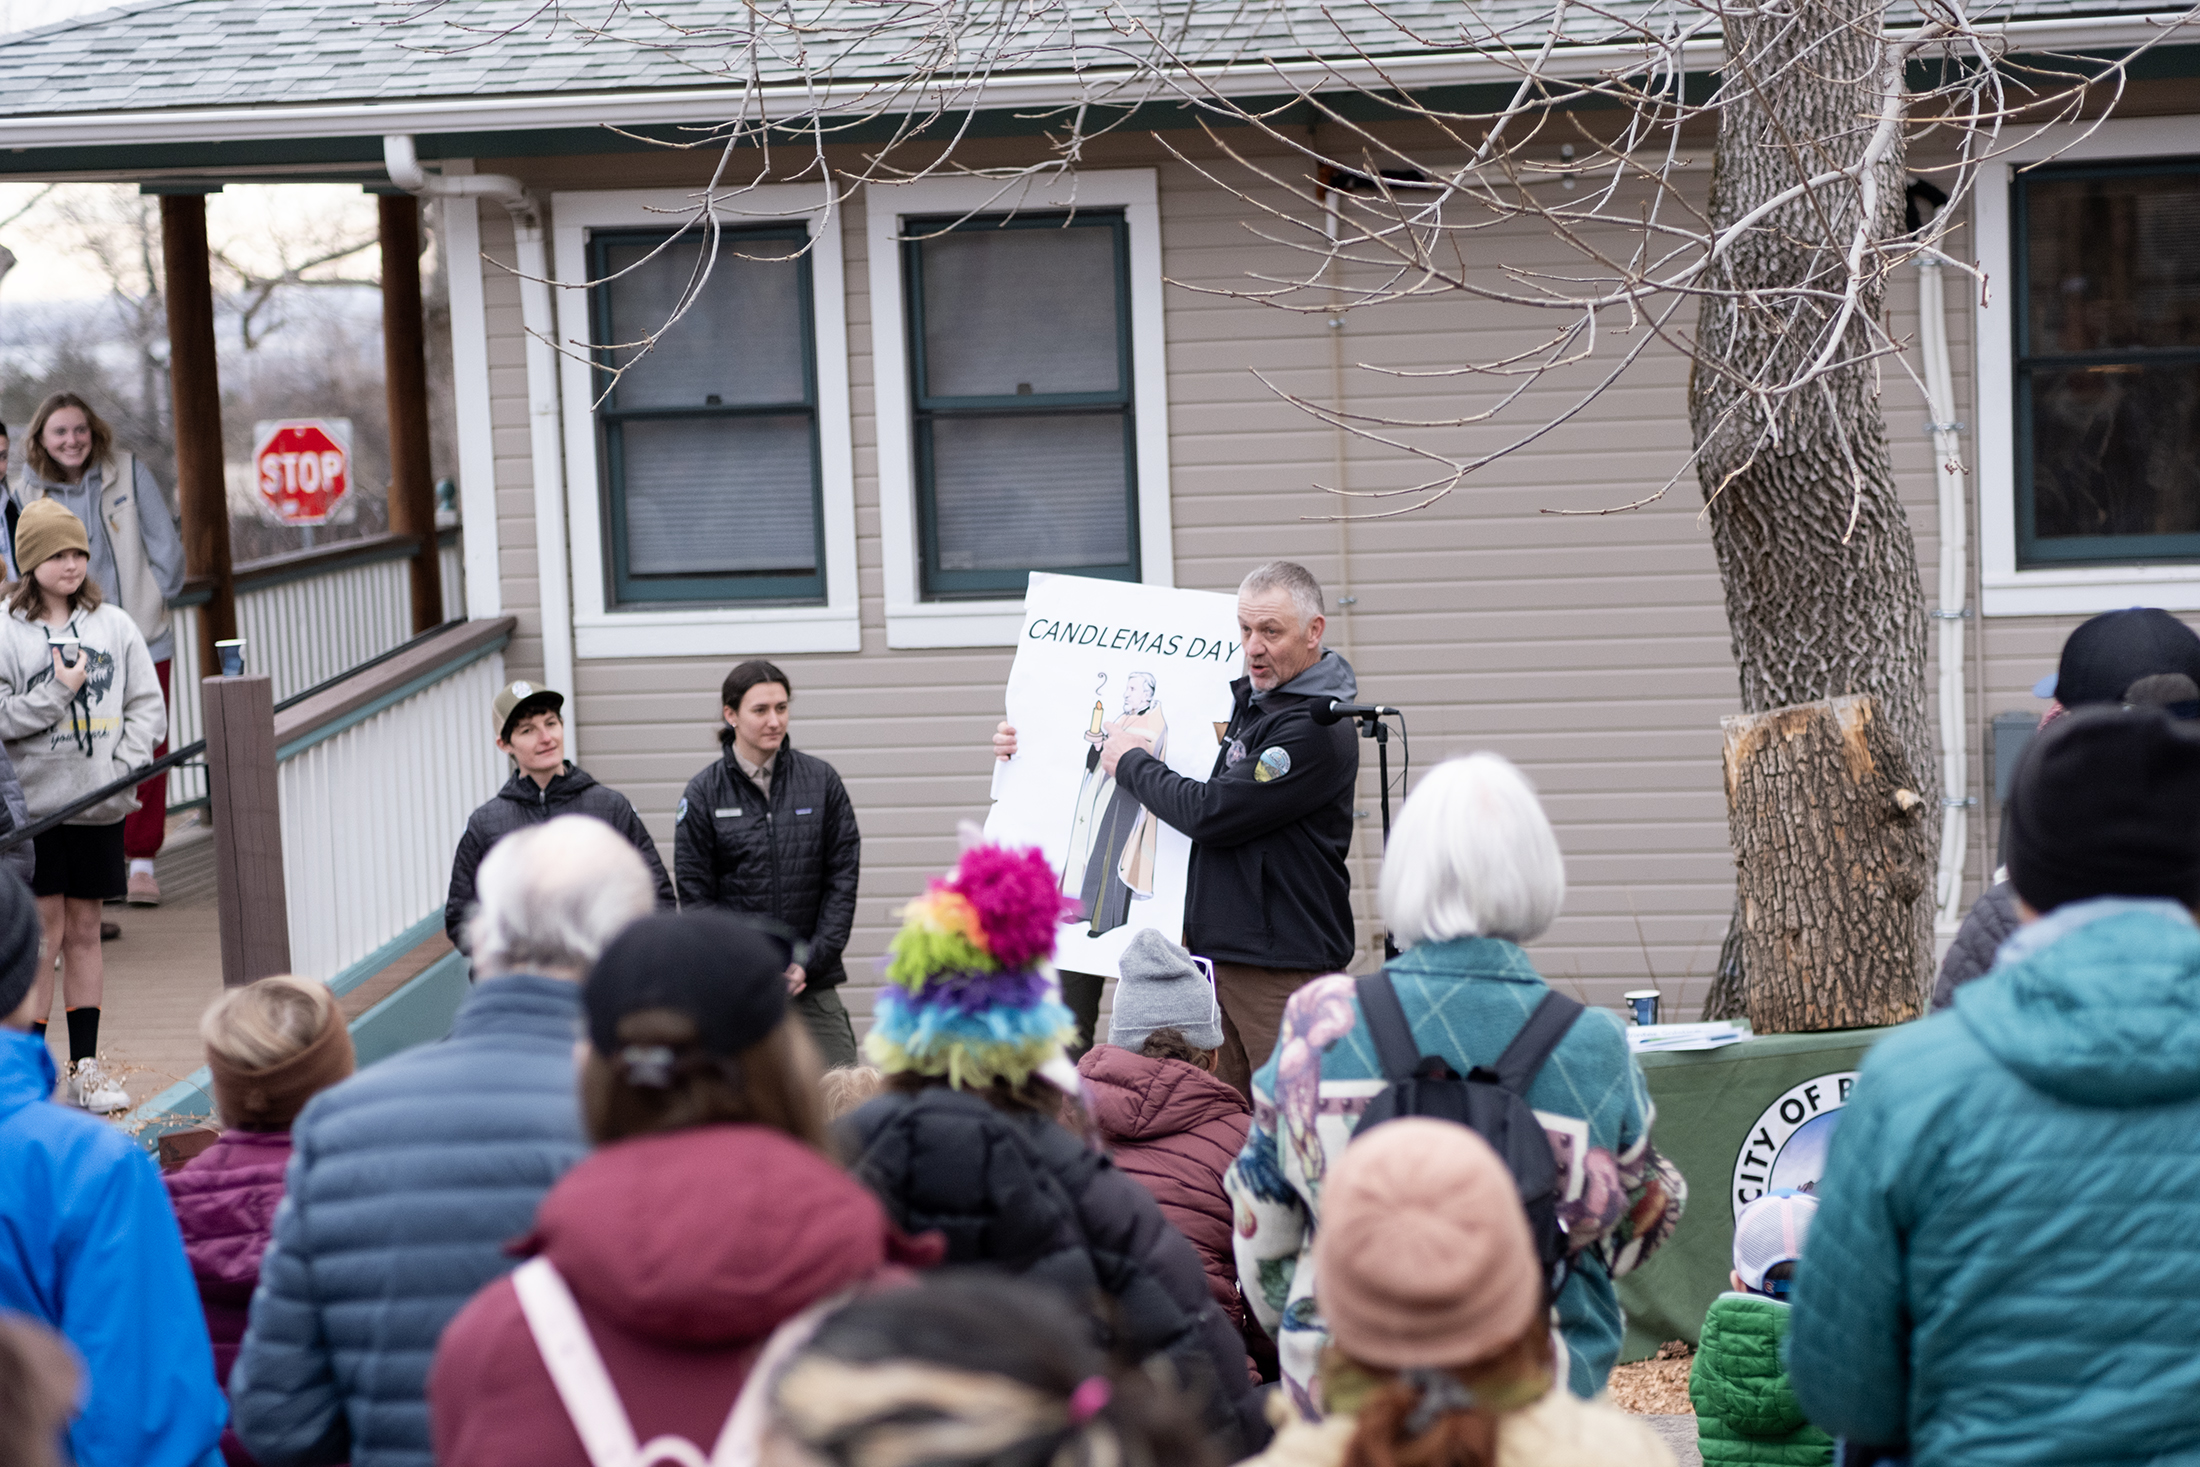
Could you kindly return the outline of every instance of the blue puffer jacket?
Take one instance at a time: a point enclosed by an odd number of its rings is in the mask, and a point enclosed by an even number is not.
[[[264,1467],[341,1462],[347,1454],[355,1467],[430,1467],[432,1450],[424,1387],[440,1333],[476,1291],[516,1266],[502,1245],[529,1230],[541,1197],[584,1153],[571,1051],[582,1030],[578,987],[570,982],[516,974],[482,981],[459,1010],[448,1040],[396,1055],[313,1099],[294,1124],[292,1161],[241,1352],[229,1382],[238,1434]]]
[[[214,1379],[212,1354],[182,1240],[157,1171],[143,1150],[115,1126],[50,1100],[57,1074],[46,1044],[27,1032],[0,1028],[0,1310],[27,1315],[64,1335],[85,1362],[86,1390],[67,1445],[77,1467],[220,1467],[217,1443],[228,1412]]]
[[[2063,907],[2009,939],[1990,975],[1958,990],[1954,1008],[1890,1035],[1867,1056],[1833,1144],[1798,1279],[1790,1336],[1790,1378],[1809,1419],[1830,1433],[1878,1443],[1909,1440],[1917,1465],[2200,1462],[2200,973],[2200,928],[2174,903],[2107,899]]]

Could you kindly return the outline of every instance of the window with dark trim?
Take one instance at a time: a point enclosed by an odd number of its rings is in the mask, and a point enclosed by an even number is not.
[[[903,221],[903,269],[911,384],[922,594],[931,599],[1021,594],[1034,569],[1126,580],[1139,579],[1135,430],[1132,396],[1127,224],[1121,212]]]
[[[2200,159],[2046,167],[2016,173],[2011,206],[2016,262],[2015,396],[2017,444],[2017,562],[2021,568],[2200,559]]]
[[[820,466],[811,271],[804,228],[722,230],[706,277],[696,289],[711,242],[699,231],[601,230],[590,234],[591,318],[597,358],[596,389],[611,590],[616,603],[818,601],[825,597]],[[658,338],[645,354],[640,345],[654,332]]]

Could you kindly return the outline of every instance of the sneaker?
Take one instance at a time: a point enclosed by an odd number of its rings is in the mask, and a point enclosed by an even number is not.
[[[161,892],[155,876],[150,872],[129,874],[126,891],[126,903],[132,906],[158,906],[161,902]]]
[[[130,1097],[119,1085],[105,1075],[96,1058],[79,1061],[73,1066],[68,1088],[69,1103],[96,1114],[106,1114],[125,1109],[130,1105]]]
[[[117,940],[122,936],[122,930],[118,923],[110,921],[101,921],[101,938],[102,942]],[[59,965],[59,960],[57,956],[57,970]]]

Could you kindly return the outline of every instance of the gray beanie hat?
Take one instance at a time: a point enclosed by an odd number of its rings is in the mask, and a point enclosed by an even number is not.
[[[1185,949],[1171,942],[1152,928],[1136,933],[1121,957],[1108,1043],[1137,1052],[1155,1029],[1174,1027],[1196,1048],[1213,1050],[1224,1044],[1215,992]]]
[[[10,870],[0,869],[0,1020],[13,1013],[30,993],[36,975],[42,929],[34,900],[26,884]]]

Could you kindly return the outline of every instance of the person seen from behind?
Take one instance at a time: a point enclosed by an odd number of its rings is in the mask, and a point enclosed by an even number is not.
[[[514,765],[514,771],[497,795],[472,812],[455,852],[445,908],[445,931],[455,947],[466,952],[465,926],[475,904],[478,867],[490,849],[505,835],[568,814],[592,816],[610,826],[633,845],[652,874],[659,909],[674,907],[675,893],[652,838],[629,800],[565,758],[564,696],[559,692],[522,680],[500,688],[492,703],[496,748]]]
[[[467,1467],[590,1467],[576,1421],[615,1411],[640,1442],[671,1435],[707,1452],[718,1439],[763,1346],[784,1321],[903,1262],[933,1259],[904,1245],[873,1196],[833,1162],[818,1090],[819,1067],[804,1024],[791,1016],[782,944],[725,913],[706,911],[644,918],[607,947],[584,988],[589,1040],[580,1075],[581,1108],[596,1150],[550,1190],[518,1251],[532,1260],[479,1292],[444,1332],[428,1387],[437,1461]],[[578,1401],[544,1362],[558,1350],[592,1351],[608,1371],[610,1397]]]
[[[587,1152],[573,1087],[573,1052],[582,1034],[580,985],[607,944],[654,905],[654,880],[632,844],[599,820],[569,815],[506,837],[480,865],[478,910],[468,926],[475,981],[443,1040],[395,1054],[314,1098],[293,1124],[293,1160],[230,1383],[237,1436],[263,1467],[302,1467],[348,1459],[356,1467],[432,1467],[425,1390],[430,1360],[443,1329],[474,1292],[516,1265],[504,1245],[527,1230],[546,1191]]]
[[[861,842],[853,807],[838,773],[829,763],[794,748],[789,734],[793,683],[785,672],[767,660],[753,659],[734,666],[721,687],[721,757],[697,773],[687,785],[675,816],[675,873],[682,908],[715,907],[767,917],[783,925],[800,946],[787,974],[790,992],[827,1068],[859,1063],[853,1027],[838,990],[846,977],[842,956],[852,931],[860,870]]]
[[[1125,1360],[1169,1371],[1202,1406],[1215,1439],[1238,1453],[1266,1438],[1240,1339],[1211,1296],[1196,1252],[1165,1218],[1151,1195],[1085,1140],[1066,1048],[1077,1031],[1046,969],[1064,904],[1052,868],[1040,851],[979,844],[965,850],[954,872],[910,904],[891,947],[866,1051],[888,1078],[886,1092],[842,1121],[835,1131],[855,1176],[873,1190],[905,1233],[942,1233],[950,1264],[985,1264],[1054,1286],[1085,1316],[1097,1339]]]
[[[74,1415],[81,1386],[80,1373],[67,1344],[58,1335],[24,1316],[0,1312],[0,1467],[66,1467],[62,1437]]]
[[[36,499],[22,510],[14,543],[22,577],[9,588],[0,626],[0,737],[21,780],[29,816],[34,821],[57,813],[149,762],[166,729],[166,709],[145,641],[136,624],[88,578],[89,547],[84,524],[54,499]],[[69,1057],[68,1100],[98,1114],[125,1109],[130,1096],[103,1070],[97,1056],[105,973],[99,941],[102,903],[125,895],[124,820],[139,802],[127,787],[34,839],[36,868],[32,883],[48,943],[34,996],[34,1032],[43,1038],[50,1011],[54,955],[60,954]]]
[[[1567,1390],[1544,1294],[1544,1275],[1512,1175],[1490,1145],[1464,1125],[1410,1116],[1380,1126],[1344,1150],[1328,1178],[1318,1241],[1316,1299],[1332,1334],[1314,1382],[1322,1419],[1308,1421],[1280,1394],[1271,1408],[1280,1430],[1257,1467],[1671,1467],[1673,1456],[1646,1424],[1603,1402],[1585,1402]]]
[[[1423,777],[1401,810],[1383,864],[1379,899],[1387,930],[1403,951],[1386,968],[1421,1054],[1440,1056],[1458,1076],[1494,1064],[1550,990],[1523,949],[1555,921],[1564,898],[1565,874],[1555,835],[1526,777],[1496,753],[1481,753],[1443,763]],[[1225,1183],[1239,1210],[1236,1244],[1239,1277],[1256,1316],[1276,1335],[1285,1387],[1303,1413],[1319,1414],[1315,1380],[1328,1336],[1317,1306],[1315,1247],[1325,1184],[1384,1075],[1350,975],[1315,980],[1292,997],[1273,1059],[1255,1078],[1255,1124]],[[1569,1387],[1582,1398],[1601,1392],[1620,1349],[1624,1323],[1613,1280],[1640,1265],[1671,1234],[1685,1204],[1686,1182],[1650,1145],[1653,1105],[1617,1015],[1594,1007],[1580,1012],[1525,1092],[1528,1105],[1552,1123],[1552,1144],[1565,1190],[1558,1210],[1569,1250],[1569,1271],[1556,1301]]]
[[[1810,1193],[1782,1190],[1758,1196],[1740,1211],[1734,1226],[1732,1292],[1720,1294],[1707,1311],[1688,1383],[1705,1467],[1754,1467],[1767,1463],[1785,1467],[1832,1467],[1834,1440],[1806,1421],[1786,1373],[1783,1348],[1788,1330],[1792,1282],[1818,1202]]]
[[[175,632],[168,605],[182,592],[185,560],[180,534],[166,498],[143,460],[115,443],[111,428],[78,393],[60,392],[45,397],[34,412],[26,432],[25,469],[15,497],[23,512],[44,499],[73,514],[88,534],[89,578],[107,602],[127,615],[145,642],[163,712],[162,726],[149,751],[153,758],[166,753],[166,712]],[[166,778],[158,776],[141,783],[123,824],[123,855],[128,860],[127,899],[131,905],[157,905],[161,899],[154,865],[165,838]],[[19,554],[16,564],[19,576],[30,573]]]
[[[1795,1289],[1788,1356],[1794,1389],[1809,1420],[1831,1434],[1925,1466],[2200,1461],[2200,1243],[2190,1219],[2200,1189],[2200,1003],[2200,733],[2158,708],[2082,708],[2055,721],[2024,750],[2009,795],[2008,867],[2025,925],[2003,945],[1992,972],[1957,991],[1952,1010],[1894,1030],[1867,1054],[1832,1144]]]
[[[772,1381],[760,1460],[767,1467],[1192,1467],[1217,1467],[1222,1461],[1202,1433],[1194,1404],[1149,1374],[1110,1358],[1044,1286],[973,1269],[932,1276],[915,1285],[866,1296],[830,1314]]]
[[[1251,1121],[1250,1106],[1239,1092],[1214,1075],[1223,1039],[1215,988],[1182,948],[1148,928],[1137,933],[1123,951],[1107,1042],[1088,1050],[1077,1063],[1088,1109],[1117,1166],[1152,1193],[1164,1216],[1198,1250],[1212,1297],[1239,1330],[1260,1334],[1240,1298],[1232,1240],[1233,1211],[1221,1177],[1242,1148]]]
[[[884,1076],[876,1067],[867,1065],[837,1067],[825,1071],[820,1079],[820,1093],[827,1123],[831,1125],[876,1097],[882,1091]]]
[[[179,1230],[153,1161],[133,1136],[80,1110],[54,1102],[55,1066],[44,1042],[31,1033],[36,973],[43,967],[34,899],[14,876],[0,872],[0,1240],[0,1316],[18,1314],[63,1336],[82,1364],[85,1387],[65,1443],[73,1467],[221,1467],[218,1443],[227,1414]]]
[[[2042,730],[2073,709],[2137,704],[2156,705],[2180,719],[2200,719],[2200,635],[2166,611],[2156,608],[2130,608],[2097,615],[2078,626],[2064,642],[2057,671],[2035,685],[2035,695],[2053,699],[2040,724]],[[1929,1009],[1937,1013],[1953,1004],[1956,989],[1988,972],[2002,944],[2020,926],[2016,894],[2004,867],[1971,908],[1943,959],[1931,993]]]
[[[176,1214],[213,1347],[215,1378],[225,1386],[242,1340],[292,1153],[291,1126],[308,1100],[354,1073],[356,1055],[341,1008],[325,984],[284,974],[227,990],[204,1013],[198,1026],[212,1079],[214,1119],[225,1129],[215,1143],[163,1179]],[[221,1445],[232,1467],[252,1462],[233,1432],[227,1432]]]

